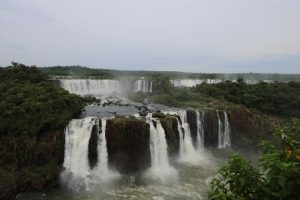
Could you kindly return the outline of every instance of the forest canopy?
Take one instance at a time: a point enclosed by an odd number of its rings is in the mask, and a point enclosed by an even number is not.
[[[57,130],[66,126],[69,120],[80,114],[84,104],[81,98],[62,89],[47,81],[47,75],[43,74],[35,66],[29,67],[22,64],[12,63],[12,65],[5,68],[0,68],[0,135],[12,134],[13,135],[19,135],[28,134],[33,135],[52,130]]]

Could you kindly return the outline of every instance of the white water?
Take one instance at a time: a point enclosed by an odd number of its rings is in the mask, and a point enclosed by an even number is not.
[[[96,96],[114,94],[112,93],[117,93],[119,94],[123,92],[123,89],[121,81],[117,80],[105,79],[61,79],[60,82],[61,87],[67,90],[72,93],[74,93],[80,95],[92,95]]]
[[[193,145],[192,140],[190,129],[189,125],[187,121],[187,114],[185,110],[181,110],[183,111],[179,111],[178,113],[180,117],[182,123],[181,126],[178,119],[178,129],[180,136],[180,150],[179,161],[186,162],[194,163],[198,161],[199,161],[199,155],[196,151]],[[182,127],[184,131],[184,135],[181,129]]]
[[[90,174],[90,170],[88,160],[88,145],[93,125],[95,124],[95,119],[90,117],[82,119],[75,119],[70,121],[65,131],[65,156],[63,165],[67,172],[72,172],[74,179],[79,179],[85,183],[83,184],[87,184],[86,180],[89,174]]]
[[[222,80],[220,79],[173,79],[175,80],[170,80],[171,84],[172,84],[176,87],[194,87],[198,84],[201,84],[205,82],[208,84],[214,84],[222,82]]]
[[[89,189],[91,184],[102,182],[105,182],[118,175],[116,173],[112,172],[108,169],[107,149],[105,133],[106,119],[102,119],[101,133],[98,138],[99,138],[97,150],[98,150],[98,162],[96,167],[91,170],[89,165],[88,158],[88,150],[89,138],[90,138],[93,125],[97,124],[98,120],[92,117],[88,117],[83,119],[75,119],[71,121],[65,131],[65,156],[63,165],[65,169],[62,175],[63,182],[66,182],[69,187],[74,190],[78,190],[83,187],[87,190]],[[68,177],[67,173],[71,173],[73,175]]]
[[[151,162],[151,167],[150,172],[152,176],[156,179],[158,179],[163,182],[167,182],[176,180],[177,178],[177,171],[169,164],[168,149],[167,142],[165,136],[165,132],[162,126],[160,121],[156,119],[152,119],[152,117],[149,117],[151,118],[147,120],[147,122],[150,126],[150,140]],[[154,125],[152,120],[155,120],[156,124],[156,128]]]
[[[130,91],[136,92],[151,93],[152,91],[152,81],[149,80],[139,79],[134,82],[110,79],[61,79],[60,82],[60,86],[66,90],[70,91],[69,92],[84,96],[85,95],[89,95],[98,96],[116,94],[121,94],[125,93],[129,90]]]
[[[152,81],[143,79],[139,79],[135,81],[134,88],[134,92],[152,93]]]
[[[204,149],[204,125],[203,127],[204,121],[204,112],[196,111],[196,115],[197,129],[197,150],[199,151],[203,151]]]
[[[224,148],[230,146],[231,146],[230,133],[230,128],[227,114],[224,110],[224,125],[222,122],[219,115],[219,111],[217,110],[218,128],[218,148]]]
[[[98,146],[98,162],[96,168],[92,170],[93,175],[96,177],[96,181],[103,181],[105,182],[110,180],[113,178],[118,177],[118,173],[117,173],[113,171],[109,170],[108,163],[108,154],[107,150],[106,133],[106,120],[108,119],[102,118],[101,121],[101,133],[99,137]]]
[[[228,119],[227,113],[224,111],[224,121],[225,119],[224,124],[225,127],[224,132],[224,142],[225,146],[231,146],[230,131],[230,125]]]

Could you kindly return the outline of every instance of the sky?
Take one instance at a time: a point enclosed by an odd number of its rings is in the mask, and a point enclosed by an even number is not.
[[[159,70],[197,72],[220,72],[224,73],[243,72],[278,73],[300,73],[300,0],[104,0],[0,0],[0,66],[7,66],[12,61],[23,63],[27,65],[47,66],[62,65],[81,65],[89,67],[128,70]]]

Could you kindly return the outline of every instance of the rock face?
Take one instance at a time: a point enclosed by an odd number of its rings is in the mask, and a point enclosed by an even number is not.
[[[187,121],[188,121],[191,133],[191,135],[193,142],[194,147],[196,147],[197,135],[197,128],[196,115],[196,111],[194,110],[187,110]]]
[[[275,130],[275,127],[281,123],[279,119],[272,117],[259,113],[255,113],[250,111],[246,109],[238,109],[234,110],[231,110],[227,112],[230,124],[232,147],[236,149],[246,148],[254,150],[258,148],[258,144],[263,140],[267,140],[271,141],[274,140],[273,134]]]
[[[95,124],[92,129],[91,134],[89,141],[88,148],[88,157],[90,168],[93,169],[97,163],[98,161],[98,135],[99,133],[98,128]]]
[[[168,151],[169,157],[173,160],[178,156],[179,152],[179,148],[180,140],[179,136],[178,127],[177,121],[175,116],[166,115],[166,116],[160,119],[162,125],[165,131],[165,135],[168,147]]]
[[[150,137],[150,132],[149,125],[144,121],[133,118],[125,118],[119,117],[107,121],[106,128],[106,137],[107,143],[108,159],[109,165],[114,167],[121,173],[130,173],[140,171],[146,169],[150,166],[151,162],[149,141]]]
[[[64,135],[62,130],[56,132],[46,133],[35,136],[20,136],[16,137],[6,136],[1,136],[0,141],[0,199],[14,199],[16,193],[31,190],[41,190],[47,187],[57,186],[59,174],[61,170],[64,157]],[[141,171],[149,168],[151,164],[150,147],[149,141],[150,137],[149,125],[145,120],[132,117],[127,118],[123,117],[115,117],[117,118],[107,120],[106,129],[106,134],[108,157],[109,165],[117,170],[121,173],[131,173]],[[256,112],[257,113],[244,109],[233,109],[227,110],[227,114],[230,126],[231,147],[235,149],[248,148],[256,149],[258,144],[263,139],[271,140],[275,125],[279,124],[279,120]],[[161,113],[157,114],[165,131],[165,135],[168,146],[168,152],[169,156],[173,161],[178,156],[180,141],[177,122],[178,116],[165,115]],[[206,149],[218,147],[218,119],[216,110],[205,110],[204,119],[204,145]],[[98,154],[97,148],[100,134],[99,128],[95,125],[92,130],[88,148],[88,157],[91,169],[97,164]],[[188,120],[194,145],[195,145],[197,137],[197,131],[196,112],[193,110],[187,110],[187,116]],[[224,123],[224,111],[218,111],[220,120]]]
[[[216,111],[211,111],[209,112],[205,112],[204,117],[204,147],[207,148],[217,148],[218,146],[218,123]]]
[[[2,136],[0,139],[0,192],[0,199],[14,199],[16,194],[16,193],[31,190],[40,190],[46,187],[59,186],[58,180],[59,174],[61,170],[64,157],[64,136],[63,131],[45,133],[35,137],[29,136],[20,136],[16,137]]]

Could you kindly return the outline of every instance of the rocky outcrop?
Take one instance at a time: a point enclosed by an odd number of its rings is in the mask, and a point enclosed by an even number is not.
[[[179,148],[180,140],[179,136],[177,120],[176,121],[176,116],[165,115],[167,116],[160,118],[161,123],[165,131],[165,135],[168,147],[168,153],[170,158],[174,160],[178,155],[179,153]]]
[[[91,134],[89,141],[88,148],[88,157],[90,168],[93,169],[96,165],[98,161],[98,135],[99,133],[97,125],[94,125],[92,129]]]
[[[19,137],[3,136],[0,139],[0,190],[0,199],[13,199],[17,193],[29,190],[41,190],[46,187],[59,186],[58,179],[64,157],[64,136],[63,131],[57,131],[55,132],[45,133],[38,136],[17,136]]]
[[[196,147],[197,135],[197,127],[196,112],[195,110],[187,110],[187,119],[190,129],[194,147]]]
[[[149,126],[145,121],[134,118],[117,117],[113,119],[107,120],[106,129],[106,137],[107,143],[108,159],[109,165],[117,169],[121,173],[128,173],[140,171],[146,169],[150,166],[151,162],[149,141],[150,137],[150,133]]]
[[[211,111],[207,112],[207,110],[204,115],[204,147],[207,148],[217,148],[218,146],[218,122],[217,115],[216,111]]]
[[[275,132],[275,127],[281,124],[281,120],[277,118],[266,115],[258,112],[254,112],[247,109],[232,109],[227,112],[230,124],[232,147],[236,149],[242,149],[246,148],[255,150],[258,149],[258,144],[263,140],[274,141],[273,133]]]

